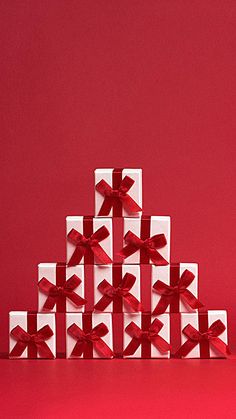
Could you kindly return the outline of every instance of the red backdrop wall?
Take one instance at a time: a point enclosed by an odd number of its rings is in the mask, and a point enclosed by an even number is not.
[[[143,167],[144,204],[146,213],[172,215],[172,261],[197,261],[200,265],[200,297],[211,308],[228,308],[231,346],[236,347],[236,324],[235,205],[235,174],[236,36],[236,5],[234,1],[121,1],[62,1],[38,2],[14,1],[1,3],[1,91],[2,113],[1,134],[2,142],[1,153],[2,191],[0,341],[0,351],[6,351],[8,339],[7,331],[8,311],[12,309],[29,309],[37,307],[37,263],[45,261],[60,261],[65,259],[65,216],[93,213],[93,168],[98,167]]]

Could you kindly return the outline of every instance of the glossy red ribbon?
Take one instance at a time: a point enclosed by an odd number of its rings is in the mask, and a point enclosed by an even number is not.
[[[105,342],[101,338],[106,335],[109,331],[107,327],[103,322],[99,324],[92,329],[88,331],[83,331],[80,327],[73,323],[67,330],[71,337],[77,340],[77,341],[70,356],[80,357],[86,350],[88,348],[92,359],[92,349],[95,348],[99,355],[104,358],[110,358],[113,356],[113,352]]]
[[[52,310],[56,304],[62,300],[63,307],[67,297],[77,308],[86,304],[86,300],[73,291],[76,289],[82,281],[77,275],[73,275],[67,280],[65,280],[64,284],[60,286],[51,283],[48,279],[44,277],[40,280],[38,284],[39,288],[44,294],[48,295],[43,307],[43,310]]]
[[[121,250],[119,254],[121,257],[126,258],[135,253],[136,251],[141,250],[145,252],[148,257],[156,265],[168,265],[168,263],[160,254],[157,250],[166,246],[167,242],[166,238],[164,234],[158,234],[148,238],[144,240],[141,239],[132,232],[128,231],[125,236],[124,239],[126,246]]]
[[[142,311],[142,304],[138,301],[136,297],[129,292],[133,286],[137,278],[131,273],[126,273],[120,283],[117,287],[112,286],[109,282],[104,279],[98,286],[98,290],[103,294],[103,296],[94,307],[95,310],[104,311],[109,304],[113,301],[115,302],[117,300],[125,301],[127,305],[131,308],[133,312]],[[113,312],[116,312],[115,307],[116,306],[114,303]]]
[[[173,306],[178,308],[177,312],[179,312],[179,300],[181,296],[182,300],[193,309],[197,309],[203,307],[203,304],[187,289],[189,285],[194,281],[195,275],[187,269],[183,273],[178,279],[177,283],[174,285],[168,285],[158,279],[154,285],[153,284],[153,288],[158,294],[162,295],[158,303],[153,312],[153,314],[159,314],[164,313],[170,304],[170,312],[176,312],[171,309],[173,307],[172,303],[175,302],[177,303]]]
[[[33,353],[36,349],[36,354],[38,353],[41,358],[49,358],[51,359],[55,357],[48,346],[45,341],[53,336],[53,332],[49,325],[44,326],[35,333],[31,334],[27,332],[22,328],[19,325],[11,330],[11,336],[18,341],[10,353],[10,357],[20,357],[26,348],[33,348]],[[28,358],[31,358],[30,354],[28,354]]]
[[[77,231],[78,230],[73,229],[68,233],[67,238],[76,248],[69,261],[67,266],[73,266],[79,264],[82,258],[86,253],[87,249],[88,250],[92,251],[98,262],[102,264],[108,264],[112,262],[110,258],[100,245],[99,242],[100,242],[107,238],[110,234],[108,230],[105,226],[102,226],[94,233],[89,237],[86,237]]]
[[[145,345],[147,351],[142,351],[142,358],[151,358],[150,349],[152,344],[162,353],[167,353],[170,349],[170,344],[163,339],[159,334],[159,333],[163,326],[163,323],[159,319],[155,319],[147,330],[140,329],[133,321],[127,326],[125,330],[129,335],[132,339],[128,345],[125,349],[123,355],[125,356],[129,356],[134,354],[140,345]]]
[[[96,189],[100,194],[104,196],[104,200],[102,205],[98,214],[100,216],[108,216],[113,206],[113,208],[120,202],[129,215],[130,214],[138,212],[142,210],[138,204],[132,199],[128,193],[127,193],[134,183],[134,180],[128,176],[125,176],[123,180],[121,180],[117,188],[113,188],[103,179],[96,185]],[[119,215],[122,216],[122,213]]]
[[[217,352],[226,357],[230,354],[229,347],[218,337],[225,331],[226,327],[221,320],[216,320],[209,328],[204,331],[199,331],[195,329],[192,325],[188,324],[182,331],[188,339],[186,341],[180,348],[176,353],[176,357],[186,357],[189,353],[195,347],[199,344],[201,349],[202,344],[205,349],[203,354],[202,350],[201,353],[200,358],[209,358],[209,347],[212,346]],[[199,317],[203,315],[205,314],[199,314]]]

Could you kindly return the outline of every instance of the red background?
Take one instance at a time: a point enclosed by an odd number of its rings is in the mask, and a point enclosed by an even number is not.
[[[0,343],[0,351],[6,351],[8,344],[8,310],[37,308],[37,263],[49,261],[61,261],[65,259],[65,215],[92,214],[94,205],[93,188],[93,170],[97,167],[143,167],[144,207],[147,214],[172,215],[172,261],[195,261],[200,263],[200,297],[210,309],[228,309],[231,348],[236,348],[236,321],[235,208],[236,204],[235,177],[236,33],[236,1],[180,1],[89,0],[37,2],[0,1],[1,77],[1,157],[2,187]]]

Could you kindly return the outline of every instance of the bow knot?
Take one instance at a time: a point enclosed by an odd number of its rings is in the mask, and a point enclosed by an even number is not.
[[[30,342],[31,343],[36,344],[41,342],[45,340],[37,333],[32,333],[34,334],[28,334],[28,337],[26,337],[26,341]]]
[[[210,340],[213,336],[213,332],[209,330],[210,331],[208,331],[204,333],[200,333],[200,337],[199,338],[195,337],[198,339],[200,338],[200,340]]]
[[[80,246],[90,247],[98,245],[98,240],[90,237],[86,238],[85,236],[82,236],[80,240],[78,240],[77,244],[78,246],[82,245]]]
[[[121,286],[115,287],[111,286],[105,291],[105,295],[107,295],[109,297],[122,297],[126,295],[129,291],[129,289],[128,288],[124,288]]]
[[[82,333],[80,337],[81,341],[90,342],[96,341],[96,340],[100,339],[98,335],[97,337],[96,331],[95,333],[92,329],[92,331],[88,333]]]
[[[121,198],[121,197],[126,195],[126,191],[124,189],[120,188],[121,189],[109,189],[105,192],[105,196],[110,197],[117,198]]]
[[[157,336],[157,333],[153,332],[152,333],[149,329],[148,331],[142,331],[140,337],[142,339],[150,341],[156,336]]]
[[[155,244],[151,238],[149,238],[147,239],[143,241],[142,240],[141,246],[145,248],[146,249],[155,249]]]
[[[54,285],[56,286],[52,286],[49,291],[49,296],[53,297],[57,298],[55,297],[60,297],[64,295],[65,291],[64,287],[62,286],[58,286]]]
[[[176,286],[171,286],[170,289],[170,293],[176,294],[184,292],[185,288],[178,287],[180,286],[178,285],[174,285]]]

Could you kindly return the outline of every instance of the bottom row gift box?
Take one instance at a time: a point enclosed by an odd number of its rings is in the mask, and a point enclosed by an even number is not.
[[[157,316],[146,313],[126,313],[119,315],[108,313],[66,313],[66,357],[74,359],[79,358],[112,358],[116,357],[131,358],[224,358],[229,354],[227,338],[227,313],[223,310],[211,310],[206,312],[196,313],[183,313],[175,315],[166,313]],[[48,314],[22,311],[10,312],[10,333],[9,358],[41,358],[52,359],[56,357],[56,319],[53,313]],[[117,344],[118,340],[121,350],[117,352]],[[177,348],[173,354],[172,347]]]

